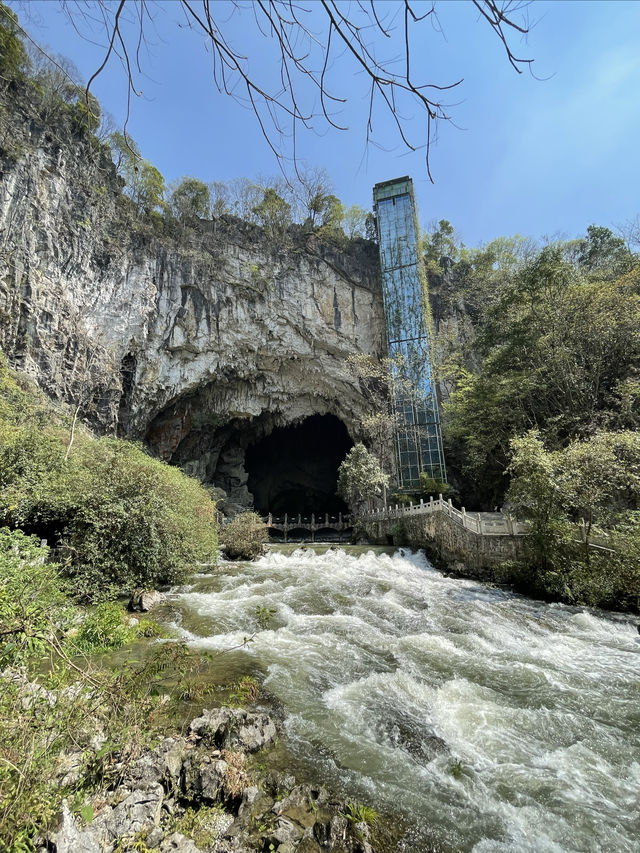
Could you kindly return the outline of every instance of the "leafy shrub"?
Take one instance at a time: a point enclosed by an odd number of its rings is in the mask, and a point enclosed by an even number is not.
[[[221,537],[225,547],[225,552],[228,558],[234,560],[253,560],[262,554],[268,541],[268,527],[255,512],[247,512],[238,515],[230,522],[221,529]]]
[[[180,582],[192,573],[197,561],[211,560],[216,548],[214,505],[203,487],[177,469],[150,457],[140,447],[115,439],[84,442],[78,450],[67,476],[60,479],[60,490],[51,503],[41,502],[39,509],[41,515],[60,512],[68,517],[61,539],[61,554],[66,560],[69,574],[74,578],[78,592],[88,599],[93,599],[92,588],[96,582],[101,590],[121,591],[140,586],[153,586]]]
[[[59,577],[57,566],[45,562],[48,552],[46,548],[40,548],[36,538],[26,536],[19,531],[13,531],[3,528],[0,532],[0,640],[0,668],[5,665],[18,663],[34,653],[46,651],[62,630],[69,616],[64,589]]]
[[[457,493],[455,489],[447,483],[431,476],[426,472],[421,472],[419,476],[420,482],[420,497],[427,500],[431,497],[437,498],[441,493],[444,499],[452,499],[457,498]]]
[[[105,602],[96,606],[92,612],[87,615],[76,637],[76,644],[84,650],[119,648],[126,644],[135,634],[125,621],[123,609],[116,602]]]
[[[57,547],[64,573],[73,579],[73,590],[80,600],[93,601],[111,598],[136,586],[146,587],[183,581],[193,570],[197,561],[211,560],[216,550],[215,506],[204,487],[175,468],[149,456],[140,446],[118,439],[96,439],[79,434],[69,458],[65,459],[69,438],[68,428],[35,391],[23,388],[0,360],[0,522],[46,538]]]

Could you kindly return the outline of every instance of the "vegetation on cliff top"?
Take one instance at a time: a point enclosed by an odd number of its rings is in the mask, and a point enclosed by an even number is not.
[[[186,176],[167,187],[160,171],[145,158],[132,136],[115,130],[114,118],[103,112],[96,96],[86,94],[79,71],[67,58],[59,56],[50,57],[32,41],[27,40],[14,12],[0,1],[0,90],[15,108],[24,108],[45,127],[48,136],[60,141],[83,141],[88,156],[99,161],[105,183],[91,189],[100,200],[108,187],[109,160],[113,162],[118,178],[113,175],[122,214],[134,230],[161,233],[165,237],[184,237],[185,230],[197,228],[200,220],[239,220],[261,227],[271,243],[293,247],[311,235],[338,251],[346,250],[374,237],[375,230],[371,213],[356,205],[347,207],[337,199],[327,169],[298,166],[295,178],[271,177],[242,178],[206,183],[196,177]],[[0,121],[0,157],[16,162],[33,137],[16,138],[10,121]],[[0,119],[7,117],[0,106]]]

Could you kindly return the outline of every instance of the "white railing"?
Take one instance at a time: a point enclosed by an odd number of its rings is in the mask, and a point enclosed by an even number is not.
[[[479,535],[526,535],[530,529],[528,522],[517,521],[507,514],[487,513],[479,512],[467,513],[464,507],[459,510],[453,506],[451,499],[446,500],[440,495],[437,499],[431,498],[427,501],[421,499],[419,503],[411,503],[407,505],[390,505],[380,510],[364,511],[361,515],[362,521],[381,521],[406,518],[415,515],[430,514],[438,512],[443,512],[451,519],[466,529]]]

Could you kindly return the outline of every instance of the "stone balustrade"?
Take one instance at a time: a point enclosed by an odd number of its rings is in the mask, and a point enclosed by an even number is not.
[[[501,535],[526,535],[529,531],[529,523],[517,521],[507,514],[483,512],[467,512],[465,508],[457,509],[453,506],[451,499],[445,500],[440,493],[437,499],[431,498],[427,501],[421,499],[419,503],[411,503],[407,505],[390,505],[380,510],[364,511],[359,515],[364,522],[396,520],[418,515],[429,514],[441,512],[467,530],[482,536]]]

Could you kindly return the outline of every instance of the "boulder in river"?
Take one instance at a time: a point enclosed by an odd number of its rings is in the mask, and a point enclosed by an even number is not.
[[[128,609],[133,612],[147,612],[158,604],[162,603],[165,599],[164,594],[156,590],[145,590],[141,588],[136,588],[131,594],[128,605]]]
[[[239,749],[249,752],[255,752],[273,742],[276,736],[276,726],[272,720],[267,714],[259,713],[251,713],[240,709],[220,708],[213,710],[205,710],[201,716],[193,720],[190,726],[190,732],[193,737],[204,740],[208,744],[219,749]]]

